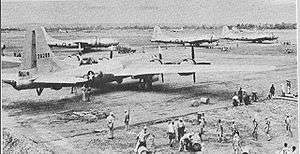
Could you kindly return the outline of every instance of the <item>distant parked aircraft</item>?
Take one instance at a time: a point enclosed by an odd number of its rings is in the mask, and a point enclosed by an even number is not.
[[[228,26],[224,26],[222,32],[222,38],[224,39],[231,40],[242,41],[246,41],[256,43],[254,42],[261,43],[264,41],[272,41],[278,39],[278,37],[271,33],[258,32],[254,31],[240,30],[235,27],[234,27],[230,30]]]
[[[159,26],[155,26],[154,29],[152,39],[149,41],[153,42],[162,43],[180,44],[190,46],[199,46],[203,43],[211,43],[215,42],[219,40],[219,38],[218,38],[213,35],[192,36],[188,37],[175,37],[169,36],[163,33],[160,27]]]
[[[44,27],[42,27],[43,32],[45,36],[47,42],[50,47],[55,47],[72,48],[85,49],[89,48],[98,47],[106,47],[115,46],[119,44],[120,43],[116,40],[108,38],[97,38],[99,37],[83,39],[71,40],[62,40],[56,39],[50,36],[46,31]]]
[[[7,47],[5,45],[1,43],[1,68],[7,68],[16,67],[20,65],[21,63],[21,57],[19,53],[19,55],[15,54],[15,56],[8,56],[4,55],[4,54],[3,50]]]

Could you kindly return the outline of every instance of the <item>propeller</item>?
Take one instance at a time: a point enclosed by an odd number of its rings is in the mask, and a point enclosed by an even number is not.
[[[110,59],[114,58],[113,57],[113,50],[111,50],[110,53]]]
[[[191,49],[191,57],[194,61],[195,56],[194,47],[192,44]]]
[[[164,77],[163,73],[161,73],[161,78],[163,84],[164,82]]]
[[[197,74],[193,73],[193,82],[196,83],[196,75]]]

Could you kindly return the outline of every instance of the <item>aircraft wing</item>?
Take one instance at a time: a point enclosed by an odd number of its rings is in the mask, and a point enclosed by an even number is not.
[[[118,76],[129,76],[150,75],[157,75],[162,73],[166,74],[177,73],[194,73],[199,72],[203,73],[216,72],[256,72],[274,70],[275,68],[274,66],[258,65],[199,65],[184,64],[180,65],[156,65],[132,66],[128,67],[119,72],[113,75]]]
[[[1,56],[1,61],[7,63],[13,63],[20,64],[21,62],[21,61],[20,57],[5,56]]]
[[[82,78],[69,76],[65,76],[61,75],[62,76],[53,75],[49,75],[51,76],[41,76],[35,79],[34,82],[34,83],[38,83],[53,84],[74,84],[87,82],[89,80]]]

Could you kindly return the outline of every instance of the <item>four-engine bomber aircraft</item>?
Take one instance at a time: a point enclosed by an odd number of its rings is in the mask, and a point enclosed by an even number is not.
[[[2,74],[2,81],[10,85],[17,90],[36,89],[37,94],[40,95],[44,88],[50,88],[55,90],[59,90],[63,87],[73,87],[80,86],[87,84],[92,87],[98,88],[102,85],[109,82],[114,82],[121,83],[124,78],[130,77],[133,79],[139,79],[140,83],[144,88],[151,87],[152,83],[158,80],[156,76],[165,73],[177,73],[180,75],[191,75],[197,72],[205,73],[208,72],[223,72],[246,71],[265,71],[274,69],[274,67],[270,66],[240,65],[200,65],[184,64],[162,65],[150,62],[142,65],[127,65],[118,60],[113,58],[111,59],[88,65],[72,65],[57,59],[47,44],[44,31],[41,27],[36,27],[30,29],[27,33],[23,52],[24,56],[21,66],[21,68],[17,74]]]
[[[151,42],[164,43],[181,44],[187,46],[199,46],[204,43],[211,43],[215,42],[219,40],[220,39],[213,35],[191,36],[189,37],[174,37],[163,34],[163,33],[160,27],[159,26],[155,26],[154,29],[152,39],[150,40]]]
[[[18,66],[21,64],[21,57],[11,56],[4,55],[4,54],[3,50],[7,47],[5,45],[1,43],[1,68],[17,67]]]
[[[47,42],[50,47],[57,47],[72,48],[76,48],[81,49],[97,47],[105,47],[116,46],[120,43],[117,40],[108,38],[97,38],[99,37],[92,38],[82,39],[74,40],[62,40],[56,39],[50,36],[46,31],[44,27],[42,27],[43,32],[45,36]]]
[[[271,33],[267,33],[251,31],[243,31],[239,30],[234,27],[230,30],[228,26],[224,26],[222,32],[222,39],[232,40],[241,41],[246,41],[256,43],[254,42],[261,43],[264,41],[271,41],[279,39],[277,38],[279,37]]]

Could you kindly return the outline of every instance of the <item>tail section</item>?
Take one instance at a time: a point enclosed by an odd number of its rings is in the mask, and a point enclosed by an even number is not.
[[[155,26],[154,29],[153,33],[152,38],[156,39],[161,37],[163,34],[161,28],[159,26]]]
[[[223,25],[222,34],[224,36],[225,36],[229,34],[230,32],[229,28],[227,28],[229,27],[225,25],[224,27]]]
[[[43,33],[45,37],[47,43],[50,44],[55,44],[56,42],[60,42],[60,41],[50,36],[46,31],[44,27],[41,27]]]
[[[47,73],[48,72],[52,72],[57,70],[61,68],[57,65],[57,64],[54,59],[54,55],[47,43],[46,39],[47,35],[42,27],[35,27],[29,29],[26,34],[26,39],[23,51],[24,55],[23,61],[21,65],[22,70],[23,69],[35,69],[39,72],[43,72]]]

